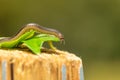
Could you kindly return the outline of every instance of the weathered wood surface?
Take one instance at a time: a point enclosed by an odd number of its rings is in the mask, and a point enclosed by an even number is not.
[[[63,51],[56,50],[56,51],[49,50],[47,51],[43,50],[43,52],[39,55],[32,54],[30,51],[16,50],[4,50],[0,49],[0,80],[83,80],[82,75],[84,74],[80,71],[82,67],[82,62],[80,58],[71,53],[70,53]]]

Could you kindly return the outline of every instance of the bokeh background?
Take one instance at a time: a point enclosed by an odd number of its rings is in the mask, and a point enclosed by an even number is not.
[[[66,45],[56,45],[60,48],[59,49],[71,52],[82,58],[84,67],[84,72],[85,80],[120,80],[120,28],[120,0],[0,0],[0,36],[11,36],[15,34],[19,29],[19,28],[25,24],[33,22],[47,27],[54,28],[60,31],[64,34],[66,43],[64,44]]]

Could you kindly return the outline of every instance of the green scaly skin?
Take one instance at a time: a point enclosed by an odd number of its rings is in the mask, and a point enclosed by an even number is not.
[[[36,31],[32,30],[26,32],[18,38],[14,40],[9,40],[1,41],[0,44],[0,48],[14,48],[15,47],[22,42],[22,41],[33,37],[35,32]],[[1,39],[2,39],[2,38],[1,37]]]

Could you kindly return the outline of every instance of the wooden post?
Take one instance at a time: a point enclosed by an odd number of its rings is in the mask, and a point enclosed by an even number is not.
[[[50,50],[43,50],[43,52],[39,55],[32,54],[30,51],[16,50],[6,50],[0,49],[0,80],[83,80],[83,75],[82,62],[80,58],[71,53],[70,53],[63,51],[58,50],[54,51]]]

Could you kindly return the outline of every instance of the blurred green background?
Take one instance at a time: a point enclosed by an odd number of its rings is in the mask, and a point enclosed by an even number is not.
[[[64,44],[66,45],[56,45],[60,48],[59,49],[68,51],[74,53],[82,58],[84,67],[84,72],[85,80],[120,80],[120,51],[119,46],[120,48],[120,36],[119,38],[120,32],[120,0],[68,0],[58,0],[60,1],[54,0],[0,0],[0,36],[11,36],[15,34],[19,29],[19,28],[25,24],[29,23],[34,22],[47,27],[54,28],[60,31],[64,34],[66,43]]]

